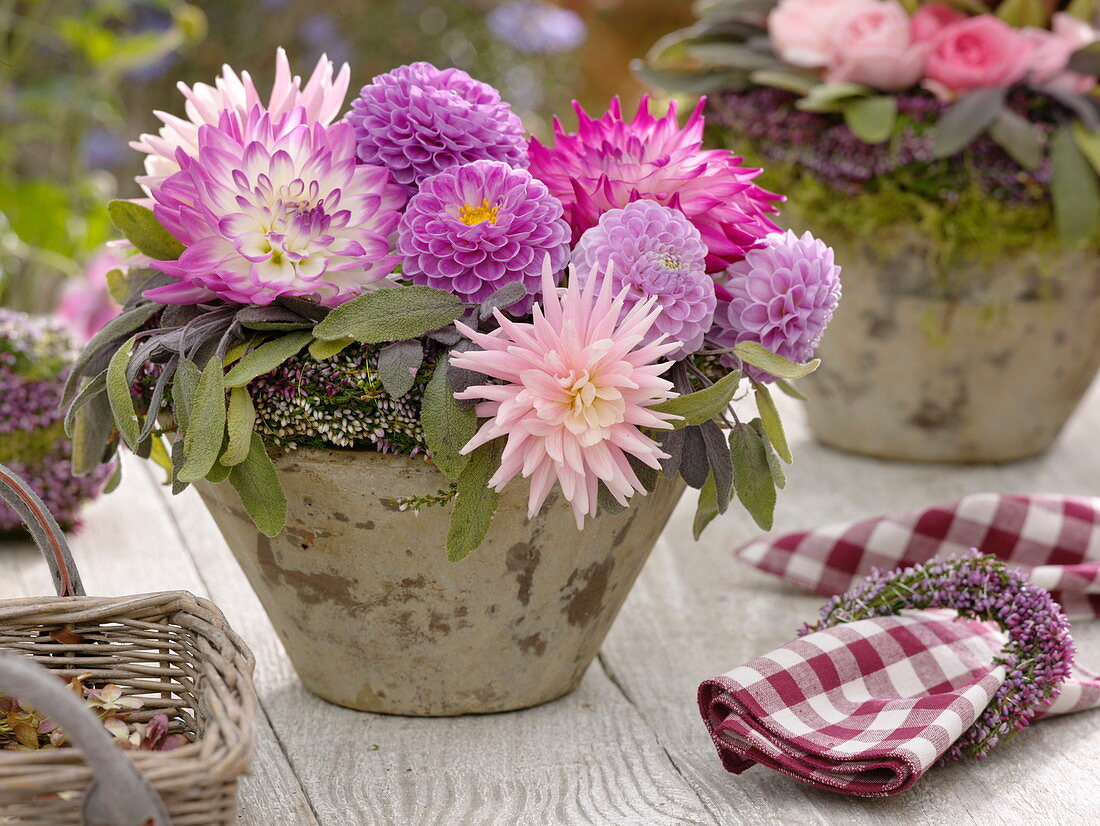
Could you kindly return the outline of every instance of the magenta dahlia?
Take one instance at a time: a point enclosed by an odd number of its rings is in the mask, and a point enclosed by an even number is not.
[[[799,364],[810,360],[841,298],[840,267],[835,264],[833,250],[807,232],[800,237],[791,231],[768,235],[760,248],[749,251],[743,260],[731,265],[719,285],[720,298],[708,339],[722,347],[731,347],[742,341],[755,341],[772,352]],[[757,381],[770,382],[774,377],[756,367],[744,365],[745,374]],[[731,355],[723,358],[733,367],[739,366]]]
[[[570,134],[555,120],[555,145],[547,146],[532,138],[528,151],[531,174],[545,182],[553,194],[563,201],[575,244],[585,230],[595,225],[602,213],[638,200],[653,200],[682,211],[699,231],[708,249],[707,270],[716,273],[739,259],[765,235],[779,229],[767,215],[777,212],[774,202],[782,199],[751,183],[760,171],[740,167],[741,159],[724,150],[702,150],[703,131],[702,98],[683,129],[678,126],[676,104],[672,103],[665,117],[653,118],[645,96],[632,123],[623,120],[619,99],[613,99],[608,112],[596,121],[574,102],[579,120],[578,133]]]
[[[231,110],[223,112],[219,125],[199,128],[197,155],[176,154],[182,169],[152,190],[155,217],[187,248],[178,260],[153,262],[152,266],[180,281],[148,292],[149,297],[164,304],[190,304],[216,297],[240,303],[269,304],[280,296],[310,297],[327,306],[335,306],[384,281],[398,262],[390,241],[406,196],[384,167],[356,163],[353,130],[346,122],[327,127],[308,120],[305,107],[297,107],[277,120],[256,105],[242,121]]]
[[[427,178],[451,167],[478,160],[501,161],[515,167],[527,167],[524,126],[496,89],[456,68],[441,70],[427,62],[417,62],[375,77],[354,101],[346,119],[355,129],[358,157],[364,163],[381,165],[391,170],[396,181],[412,189]]]
[[[675,361],[698,351],[712,323],[716,302],[714,282],[704,269],[707,250],[698,231],[680,211],[644,199],[604,213],[596,225],[583,234],[573,253],[573,262],[582,285],[595,273],[609,273],[618,291],[625,287],[624,308],[628,309],[638,302],[654,296],[661,311],[647,335],[647,343],[664,334],[681,345],[668,356]]]
[[[540,274],[544,259],[548,256],[553,273],[560,273],[567,263],[569,229],[563,218],[562,204],[548,192],[546,186],[526,172],[499,161],[481,160],[450,169],[425,180],[410,201],[398,229],[398,251],[403,257],[402,275],[415,283],[450,291],[469,303],[480,303],[505,284],[518,280],[526,286],[530,295],[514,308],[525,314],[540,288]]]

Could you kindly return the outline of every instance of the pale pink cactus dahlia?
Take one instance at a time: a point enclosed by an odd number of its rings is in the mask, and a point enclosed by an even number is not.
[[[640,428],[670,429],[675,416],[653,410],[652,406],[675,395],[672,383],[660,377],[672,364],[659,359],[679,346],[676,342],[641,343],[660,313],[655,297],[635,304],[620,320],[626,290],[615,296],[613,277],[590,278],[582,288],[574,276],[561,298],[548,260],[542,274],[542,305],[534,304],[532,323],[511,321],[496,310],[499,329],[485,335],[458,323],[460,331],[483,349],[454,355],[452,363],[504,383],[475,386],[456,394],[456,398],[481,400],[475,409],[479,417],[489,419],[461,452],[468,453],[498,437],[507,437],[500,467],[488,483],[498,491],[517,475],[530,479],[529,516],[537,513],[556,480],[571,506],[580,529],[586,516],[596,514],[600,482],[621,504],[645,489],[629,463],[629,457],[657,470],[666,454]]]
[[[199,82],[190,87],[181,82],[176,85],[186,99],[185,108],[187,120],[161,111],[154,113],[164,124],[156,135],[143,133],[130,147],[147,154],[145,161],[146,174],[136,180],[148,191],[179,169],[176,150],[181,149],[191,157],[197,155],[201,125],[218,125],[223,111],[229,110],[241,121],[254,106],[260,105],[277,120],[297,107],[304,107],[308,121],[329,125],[342,110],[350,78],[350,67],[345,63],[334,77],[334,63],[322,54],[309,80],[303,89],[300,76],[292,76],[286,52],[280,47],[277,51],[275,79],[269,101],[265,108],[247,70],[239,75],[226,64],[214,87]]]
[[[327,127],[310,120],[305,107],[298,107],[278,119],[255,105],[242,120],[232,111],[223,112],[219,125],[200,127],[196,156],[179,155],[182,169],[152,190],[155,217],[187,248],[178,260],[153,262],[152,266],[180,281],[148,292],[146,296],[165,304],[191,304],[217,297],[236,302],[265,305],[282,296],[310,296],[326,306],[335,306],[384,281],[398,262],[390,241],[406,198],[403,189],[394,183],[387,169],[356,162],[354,132],[346,122]]]
[[[594,120],[575,102],[579,123],[578,133],[570,134],[555,120],[555,145],[547,146],[532,138],[529,148],[529,171],[563,202],[575,244],[585,230],[595,225],[604,212],[644,198],[680,210],[696,226],[709,250],[706,262],[708,272],[719,272],[751,250],[763,236],[778,229],[767,214],[777,212],[774,202],[782,199],[751,183],[761,170],[740,167],[741,159],[724,150],[703,150],[703,98],[682,129],[678,123],[675,102],[663,118],[652,117],[645,96],[632,123],[623,119],[619,99],[613,99],[606,115]]]

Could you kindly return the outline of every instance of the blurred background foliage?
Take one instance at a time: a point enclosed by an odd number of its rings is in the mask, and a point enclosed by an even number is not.
[[[154,108],[182,115],[182,99],[175,89],[176,81],[212,83],[224,62],[251,73],[263,95],[271,85],[276,45],[286,47],[295,73],[308,75],[321,53],[352,66],[352,94],[377,74],[416,59],[456,66],[498,87],[536,135],[547,136],[554,113],[569,127],[576,123],[568,104],[574,97],[590,110],[602,111],[615,93],[634,106],[642,92],[627,68],[661,34],[692,22],[689,0],[375,0],[215,0],[191,3],[169,0],[0,0],[0,304],[38,313],[52,310],[64,280],[79,277],[92,252],[112,235],[104,207],[107,198],[139,195],[133,176],[141,172],[140,157],[126,143],[159,126]],[[568,18],[536,16],[548,10],[573,12]]]

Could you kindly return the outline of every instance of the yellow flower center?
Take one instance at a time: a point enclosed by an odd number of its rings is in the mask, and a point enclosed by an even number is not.
[[[481,204],[475,207],[468,204],[464,204],[460,207],[459,218],[465,225],[472,226],[487,221],[494,225],[498,221],[499,206],[491,206],[487,199],[483,198]]]
[[[585,371],[578,375],[572,372],[561,380],[569,398],[569,418],[576,424],[591,429],[608,427],[622,421],[625,405],[621,393],[615,387],[601,387],[595,377]]]

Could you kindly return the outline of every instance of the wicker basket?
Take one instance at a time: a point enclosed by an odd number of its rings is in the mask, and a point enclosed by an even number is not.
[[[144,702],[128,719],[142,723],[157,714],[167,714],[173,732],[183,733],[192,743],[168,752],[123,752],[114,746],[93,716],[85,714],[110,747],[107,754],[72,737],[79,747],[24,752],[0,751],[0,823],[58,826],[101,823],[116,826],[207,826],[237,823],[236,796],[238,778],[248,770],[255,745],[256,700],[251,680],[254,659],[214,604],[183,591],[114,598],[86,597],[61,532],[38,498],[15,476],[0,464],[0,494],[21,513],[51,568],[60,597],[0,601],[0,648],[23,656],[0,655],[0,661],[32,661],[64,679],[84,674],[88,685],[114,683]],[[145,816],[130,823],[120,806],[133,803],[142,794],[122,795],[118,773],[106,778],[104,766],[119,764],[156,792],[140,803]],[[39,708],[72,735],[63,715],[34,696],[19,697]],[[49,679],[47,683],[64,688],[62,681]]]

